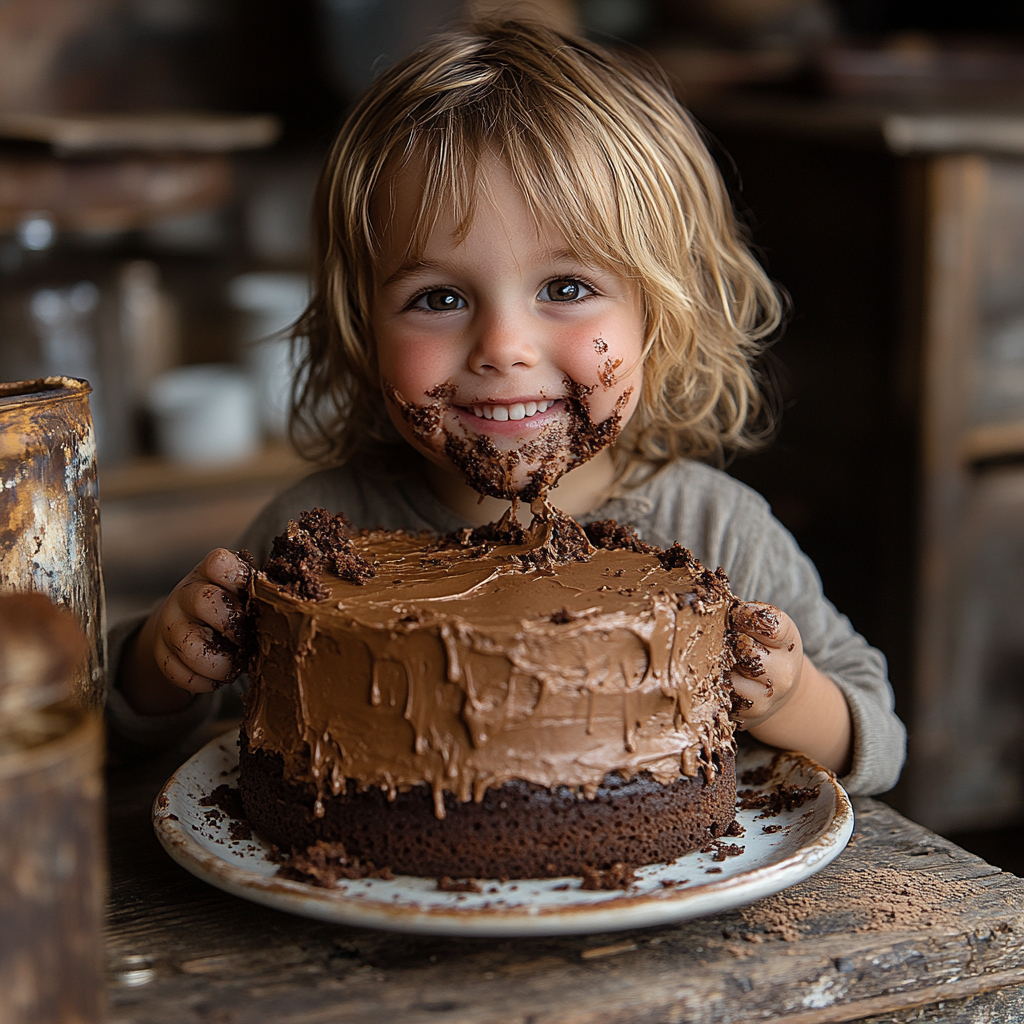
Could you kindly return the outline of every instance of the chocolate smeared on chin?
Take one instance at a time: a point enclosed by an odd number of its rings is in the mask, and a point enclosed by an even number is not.
[[[622,413],[633,391],[630,387],[619,396],[609,417],[595,424],[586,399],[596,389],[565,377],[563,399],[569,424],[559,421],[542,426],[537,437],[512,450],[501,450],[487,435],[458,436],[445,426],[446,413],[453,407],[456,389],[450,380],[426,392],[433,401],[422,406],[407,400],[388,380],[382,387],[420,443],[436,452],[442,435],[444,455],[459,469],[468,485],[482,495],[514,502],[511,510],[497,523],[481,529],[492,531],[486,539],[497,539],[494,530],[510,543],[525,543],[536,553],[532,564],[556,564],[589,558],[594,549],[579,524],[546,501],[546,494],[564,474],[586,462],[617,439],[622,428]],[[512,537],[517,501],[530,501],[533,520],[522,539]],[[537,464],[525,485],[518,487],[515,480],[515,470],[522,464]]]
[[[619,396],[610,416],[599,423],[593,423],[586,399],[595,389],[567,378],[563,382],[565,393],[563,399],[570,423],[552,422],[542,428],[537,437],[516,449],[502,450],[486,435],[471,437],[455,435],[444,423],[446,413],[454,406],[455,386],[451,381],[435,386],[426,395],[434,401],[422,405],[408,401],[389,381],[382,382],[385,395],[396,407],[420,443],[435,451],[439,450],[439,435],[443,435],[443,452],[461,472],[468,484],[482,495],[512,501],[518,499],[531,502],[545,493],[566,473],[586,462],[616,440],[622,428],[622,413],[632,393],[631,387]],[[539,463],[524,486],[516,487],[513,472],[521,463]]]

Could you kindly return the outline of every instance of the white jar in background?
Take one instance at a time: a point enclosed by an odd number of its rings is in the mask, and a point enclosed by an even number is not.
[[[163,373],[154,380],[149,390],[149,404],[154,420],[157,449],[162,456],[177,462],[201,465],[214,465],[241,461],[255,454],[259,446],[260,434],[256,398],[250,377],[239,368],[224,364],[201,364],[181,367]]]
[[[241,356],[253,379],[258,400],[260,421],[265,433],[272,437],[283,437],[286,433],[292,386],[296,368],[288,332],[305,309],[309,298],[309,279],[305,274],[285,272],[258,272],[241,275],[232,280],[229,286],[229,298],[233,307],[243,314]]]

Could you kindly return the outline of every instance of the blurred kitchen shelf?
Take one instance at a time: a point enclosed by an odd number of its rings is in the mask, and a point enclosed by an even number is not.
[[[1024,461],[1024,422],[1014,422],[978,426],[968,429],[963,436],[960,443],[961,460],[966,464],[971,465],[993,461],[1019,457]]]
[[[58,156],[79,156],[118,151],[170,153],[220,153],[265,147],[276,141],[282,131],[278,117],[266,114],[232,115],[201,111],[159,112],[135,114],[53,114],[9,111],[0,113],[0,138],[48,143]]]
[[[50,156],[28,158],[23,156],[0,158],[0,231],[10,232],[32,211],[45,211],[59,229],[77,231],[124,231],[144,227],[164,217],[206,211],[221,207],[229,200],[233,186],[233,169],[227,157],[214,154],[164,156],[135,154],[119,158],[81,161],[65,161]]]
[[[296,454],[292,448],[283,442],[271,442],[262,447],[257,455],[243,462],[208,466],[175,463],[158,457],[145,457],[100,471],[100,494],[103,501],[194,490],[202,490],[274,481],[284,486],[313,471],[314,466]]]
[[[210,467],[186,466],[151,457],[99,472],[103,567],[108,600],[113,610],[144,606],[168,592],[211,548],[233,546],[246,526],[270,500],[316,467],[298,457],[285,443],[267,444],[254,458],[238,464]]]
[[[699,119],[714,130],[740,131],[770,137],[852,146],[873,146],[901,157],[965,153],[1024,156],[1024,100],[1017,100],[1001,110],[968,105],[961,108],[908,102],[744,96],[725,98],[701,98],[693,107]]]

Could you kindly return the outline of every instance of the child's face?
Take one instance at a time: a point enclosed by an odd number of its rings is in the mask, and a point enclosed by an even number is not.
[[[564,236],[549,228],[537,228],[522,197],[502,164],[493,157],[482,160],[482,187],[472,225],[466,237],[456,240],[452,218],[440,219],[418,261],[407,263],[407,250],[422,191],[415,166],[401,173],[394,183],[392,212],[377,201],[378,222],[384,229],[382,258],[377,268],[372,321],[381,377],[411,403],[428,404],[439,385],[447,385],[441,432],[430,439],[414,432],[390,399],[386,398],[393,421],[406,439],[440,467],[453,469],[444,452],[444,435],[490,439],[502,452],[521,448],[547,427],[569,419],[564,399],[568,381],[593,388],[586,400],[594,424],[612,417],[618,400],[623,426],[632,414],[640,397],[645,326],[639,292],[635,284],[607,270],[582,264],[569,254]],[[532,465],[526,459],[515,468],[518,489],[526,482]]]

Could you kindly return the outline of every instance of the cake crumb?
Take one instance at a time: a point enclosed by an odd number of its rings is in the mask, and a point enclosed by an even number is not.
[[[253,835],[251,827],[247,821],[238,820],[230,821],[229,828],[229,835],[232,840],[237,841],[244,841],[251,840]]]
[[[225,783],[218,786],[207,795],[199,799],[199,805],[203,807],[217,808],[231,818],[241,821],[246,821],[246,816],[240,793],[236,787],[232,787]]]
[[[718,843],[716,852],[711,859],[716,862],[722,862],[728,858],[741,855],[745,851],[745,847],[734,844],[730,844]]]
[[[595,868],[583,867],[581,889],[595,891],[599,890],[626,889],[635,882],[635,871],[623,862],[617,862],[604,871]]]
[[[776,776],[780,763],[784,760],[785,754],[780,751],[773,755],[771,759],[767,764],[746,770],[738,774],[738,781],[744,785],[751,786],[758,786],[767,784]]]
[[[371,862],[360,862],[359,858],[348,856],[342,843],[321,840],[306,848],[304,852],[294,851],[289,855],[274,850],[270,858],[282,864],[276,874],[280,877],[329,889],[342,878],[351,880],[370,878],[377,878],[390,881],[394,877],[389,867],[378,868]]]
[[[792,786],[784,783],[766,791],[742,790],[737,793],[737,806],[745,810],[762,810],[757,818],[768,818],[776,816],[784,811],[791,811],[798,808],[810,800],[818,798],[821,786],[805,787]]]
[[[632,527],[608,519],[593,522],[583,527],[590,542],[595,548],[613,550],[624,550],[640,553],[653,553],[662,554],[661,550],[642,541]]]
[[[437,881],[437,889],[441,891],[452,893],[482,893],[483,889],[477,882],[471,879],[459,880],[454,880],[447,876],[442,876]]]
[[[275,538],[265,570],[266,577],[287,593],[306,600],[323,600],[331,593],[320,580],[320,574],[326,570],[344,580],[359,585],[376,574],[372,566],[357,553],[351,541],[351,526],[343,514],[332,515],[324,507],[300,512],[298,518],[290,521],[284,533]]]

